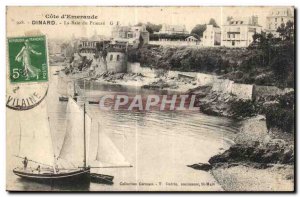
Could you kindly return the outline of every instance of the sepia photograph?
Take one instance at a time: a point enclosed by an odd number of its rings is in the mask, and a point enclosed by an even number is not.
[[[295,156],[295,136],[296,122],[295,118],[296,60],[295,56],[296,8],[291,6],[102,6],[6,6],[6,13],[6,162],[6,191],[33,192],[225,192],[296,192]]]

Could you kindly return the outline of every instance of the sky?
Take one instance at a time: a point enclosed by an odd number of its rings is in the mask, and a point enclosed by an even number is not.
[[[96,33],[101,35],[110,36],[112,28],[118,21],[120,25],[136,24],[140,22],[144,23],[149,22],[157,24],[161,24],[164,23],[172,25],[185,25],[187,30],[189,33],[196,24],[205,24],[209,22],[210,18],[214,18],[218,25],[222,25],[228,16],[241,17],[256,15],[258,16],[259,24],[264,28],[266,25],[266,17],[274,7],[85,7],[7,7],[7,36],[22,36],[27,31],[38,30],[46,34],[50,38],[69,38],[73,35],[76,37],[89,37]],[[64,14],[79,15],[94,15],[98,17],[98,19],[92,21],[105,23],[105,25],[90,25],[88,20],[76,20],[79,21],[86,21],[89,25],[64,25],[64,19],[60,19],[46,18],[46,16],[54,15],[59,17]],[[56,20],[56,25],[32,25],[32,21],[38,21],[41,20]],[[18,24],[16,23],[22,21],[26,24]],[[71,22],[71,20],[66,21]]]

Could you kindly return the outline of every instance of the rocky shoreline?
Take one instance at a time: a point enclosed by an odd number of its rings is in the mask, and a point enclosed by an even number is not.
[[[241,100],[230,94],[223,93],[212,91],[212,86],[202,86],[190,91],[190,93],[196,94],[199,108],[201,112],[210,115],[219,116],[223,116],[236,119],[241,121],[240,131],[233,140],[235,143],[227,150],[210,158],[207,163],[200,163],[187,166],[199,170],[210,171],[224,190],[229,191],[294,191],[294,134],[293,127],[286,129],[287,125],[277,123],[283,121],[290,121],[284,117],[294,113],[294,103],[293,99],[294,93],[291,92],[285,95],[279,95],[258,100]],[[292,122],[288,124],[293,124],[293,120]]]
[[[201,163],[190,165],[188,166],[198,170],[210,171],[223,188],[224,190],[229,191],[294,191],[294,145],[289,143],[282,139],[276,138],[272,133],[267,130],[265,116],[257,116],[243,121],[239,132],[234,140],[235,144],[223,152],[210,158],[207,163]]]
[[[174,78],[176,77],[170,78],[166,76],[154,77],[147,77],[140,73],[120,73],[104,72],[94,77],[90,77],[89,80],[90,80],[103,83],[111,84],[115,84],[129,86],[137,86],[146,89],[168,90],[176,92],[183,92],[181,93],[188,92],[188,91],[197,87],[196,79]]]

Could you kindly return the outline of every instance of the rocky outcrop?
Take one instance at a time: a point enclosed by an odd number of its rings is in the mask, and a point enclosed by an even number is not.
[[[160,79],[157,81],[153,82],[153,83],[142,86],[143,88],[148,89],[161,89],[168,88],[173,87],[171,88],[175,88],[179,87],[175,84],[171,84],[165,81],[165,80]]]
[[[214,156],[209,159],[208,164],[196,164],[188,166],[200,170],[208,170],[216,168],[223,166],[231,167],[233,165],[243,165],[245,164],[250,165],[255,168],[259,168],[262,169],[273,166],[275,164],[293,164],[295,160],[294,159],[294,145],[281,138],[275,138],[273,134],[268,131],[266,124],[266,118],[261,115],[255,117],[247,119],[242,122],[240,127],[240,131],[237,135],[234,140],[236,144],[232,145],[229,149],[224,151],[224,152]]]
[[[246,117],[250,117],[255,115],[255,109],[253,106],[252,102],[248,100],[247,101],[240,99],[235,96],[231,94],[218,92],[216,91],[211,91],[205,94],[201,92],[197,93],[198,103],[201,112],[210,115],[219,116],[223,116],[238,119],[242,119]]]
[[[260,115],[243,121],[243,122],[240,128],[240,133],[236,136],[235,140],[236,144],[232,146],[227,150],[223,153],[212,157],[209,161],[210,164],[214,165],[218,163],[226,163],[247,162],[264,163],[266,164],[271,163],[290,164],[294,162],[294,146],[288,143],[282,139],[274,138],[272,134],[268,130],[266,125],[266,121],[265,117]]]
[[[98,79],[103,80],[107,82],[117,83],[116,82],[117,80],[121,80],[128,81],[128,80],[135,81],[139,81],[143,79],[145,77],[142,74],[138,73],[120,73],[108,72],[104,72],[100,74],[99,74],[95,77],[92,79]]]
[[[198,170],[208,171],[212,169],[212,165],[211,165],[207,163],[197,163],[199,164],[187,165],[187,166],[192,168]]]
[[[258,142],[254,143],[251,145],[237,144],[233,145],[230,149],[221,154],[214,156],[209,159],[209,164],[214,165],[220,163],[227,163],[248,162],[263,163],[267,164],[271,163],[290,164],[294,163],[294,147],[285,144],[279,140],[274,139],[270,141],[267,145],[263,145]]]

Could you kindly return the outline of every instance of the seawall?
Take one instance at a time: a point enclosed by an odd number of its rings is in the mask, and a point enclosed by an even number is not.
[[[247,100],[252,99],[253,91],[253,85],[245,84],[239,84],[227,79],[219,79],[218,76],[214,75],[195,72],[191,72],[171,71],[172,70],[166,71],[161,69],[157,69],[146,67],[141,67],[140,63],[133,63],[129,62],[127,65],[127,72],[130,73],[140,73],[145,76],[148,77],[154,77],[164,76],[167,78],[184,78],[184,77],[188,78],[192,78],[196,79],[198,87],[199,86],[212,86],[212,90],[217,92],[224,93],[229,93],[233,94],[238,97],[238,98]]]
[[[134,62],[136,63],[128,62],[127,67],[127,73],[140,73],[145,76],[153,78],[158,77],[164,76],[167,78],[179,78],[183,77],[196,79],[198,86],[212,86],[212,91],[223,93],[231,94],[235,96],[240,99],[247,100],[260,99],[261,97],[265,97],[275,95],[280,95],[285,94],[293,90],[293,88],[289,88],[281,89],[277,87],[273,86],[262,86],[258,85],[248,84],[235,83],[234,81],[226,79],[220,79],[220,76],[209,74],[194,72],[188,72],[174,71],[170,70],[166,71],[162,69],[157,69],[146,67],[141,67],[140,63]]]

